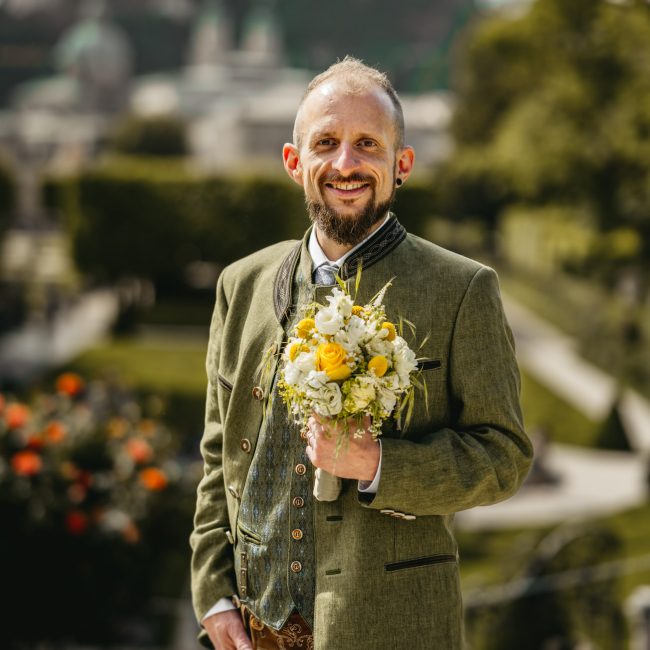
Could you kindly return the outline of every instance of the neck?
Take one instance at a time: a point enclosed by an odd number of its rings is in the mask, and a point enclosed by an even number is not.
[[[335,261],[339,259],[349,251],[374,232],[384,223],[385,218],[381,218],[368,230],[364,234],[357,243],[349,244],[341,244],[327,237],[316,223],[314,226],[317,240],[323,252],[330,261]]]

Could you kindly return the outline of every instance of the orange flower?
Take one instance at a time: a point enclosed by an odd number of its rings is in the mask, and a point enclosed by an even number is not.
[[[87,515],[81,511],[77,510],[74,510],[67,513],[65,519],[65,524],[66,528],[70,534],[75,535],[83,534],[87,529],[89,525],[89,521]]]
[[[27,439],[26,446],[30,449],[37,451],[41,449],[44,445],[44,440],[42,434],[31,434]]]
[[[9,429],[17,429],[25,426],[30,419],[31,415],[29,409],[25,405],[18,403],[12,403],[7,406],[5,410],[5,418],[6,424]]]
[[[11,466],[15,473],[22,476],[32,476],[39,473],[42,468],[42,459],[38,454],[31,450],[24,450],[16,453],[11,460]]]
[[[128,429],[128,425],[127,421],[123,418],[119,417],[113,417],[107,424],[107,431],[109,436],[113,438],[122,438],[126,433]]]
[[[69,396],[74,397],[82,391],[84,387],[84,383],[81,377],[75,373],[67,372],[69,373],[64,373],[57,378],[56,384],[56,388],[58,392]]]
[[[130,520],[122,530],[122,537],[126,542],[131,544],[135,544],[139,542],[141,537],[139,528],[137,526],[134,522]]]
[[[141,471],[139,477],[142,484],[148,489],[152,491],[159,491],[165,488],[168,483],[167,477],[163,471],[154,467],[149,467]]]
[[[153,450],[147,442],[139,438],[132,438],[126,442],[126,449],[131,458],[138,464],[140,464],[150,461],[153,455]]]
[[[44,431],[44,437],[47,442],[55,444],[61,442],[65,438],[66,434],[66,430],[63,424],[57,421],[53,421],[48,423]]]
[[[148,437],[152,437],[155,432],[156,426],[154,421],[150,419],[144,419],[139,422],[137,427],[139,432]]]

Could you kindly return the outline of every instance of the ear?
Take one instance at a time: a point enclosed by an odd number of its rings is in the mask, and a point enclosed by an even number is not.
[[[395,171],[396,175],[404,181],[408,178],[413,168],[415,160],[415,153],[413,147],[407,146],[397,151],[396,162],[396,167]]]
[[[302,171],[302,167],[300,163],[299,152],[296,146],[290,143],[285,143],[282,151],[284,167],[287,173],[294,182],[301,186],[303,185]]]

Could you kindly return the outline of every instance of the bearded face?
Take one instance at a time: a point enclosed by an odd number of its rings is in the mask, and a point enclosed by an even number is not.
[[[379,221],[384,218],[391,207],[394,200],[395,193],[394,189],[387,201],[377,202],[374,183],[372,177],[366,177],[361,174],[354,174],[344,177],[337,174],[333,174],[323,181],[324,185],[359,183],[367,184],[371,191],[371,197],[357,213],[343,214],[322,201],[307,198],[306,202],[310,219],[322,231],[325,236],[341,245],[356,245],[365,238],[372,227]]]

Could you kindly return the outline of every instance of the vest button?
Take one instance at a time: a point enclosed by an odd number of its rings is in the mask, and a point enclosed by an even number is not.
[[[307,467],[303,464],[297,464],[295,467],[295,472],[299,475],[303,476],[306,472]]]
[[[240,499],[238,491],[233,486],[229,486],[228,489],[229,493],[236,499]]]
[[[298,496],[293,498],[292,503],[294,507],[298,508],[302,508],[304,505],[304,499]]]
[[[303,531],[299,529],[293,529],[291,535],[294,540],[298,540],[302,539],[303,535]]]
[[[290,566],[291,570],[295,573],[299,573],[302,569],[302,564],[298,561],[293,561]]]
[[[252,447],[251,442],[247,439],[245,438],[240,441],[240,446],[243,451],[247,453],[249,453],[250,452]]]
[[[260,386],[255,386],[252,391],[252,395],[254,399],[261,401],[262,400],[264,396],[264,392]]]

